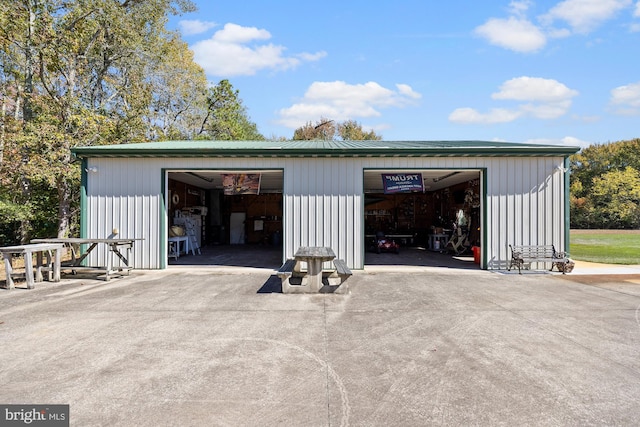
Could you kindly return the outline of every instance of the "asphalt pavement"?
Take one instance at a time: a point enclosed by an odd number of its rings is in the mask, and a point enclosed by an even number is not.
[[[286,295],[279,292],[279,280],[271,268],[175,266],[163,271],[134,271],[131,276],[107,282],[81,277],[37,284],[35,289],[0,290],[0,404],[69,404],[71,426],[411,426],[438,425],[636,426],[640,417],[640,270],[633,267],[623,272],[579,264],[572,274],[536,272],[492,272],[470,269],[382,265],[355,272],[348,280],[349,294]]]

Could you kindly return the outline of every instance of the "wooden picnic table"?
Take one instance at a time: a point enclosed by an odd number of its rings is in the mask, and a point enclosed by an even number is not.
[[[299,268],[299,262],[307,262],[307,281],[309,284],[310,292],[318,292],[323,285],[322,282],[322,274],[323,270],[322,266],[324,262],[334,260],[336,256],[333,250],[329,247],[300,246],[294,256],[294,257],[298,264],[297,268]]]
[[[128,275],[130,271],[133,267],[130,264],[130,255],[135,241],[143,239],[113,238],[47,238],[45,239],[33,239],[31,243],[57,243],[62,244],[70,249],[72,257],[70,261],[62,263],[61,268],[70,269],[74,272],[81,271],[105,271],[105,280],[108,281],[112,275]],[[106,246],[105,261],[102,265],[87,266],[83,261],[100,245]],[[112,254],[116,255],[123,265],[114,265]]]
[[[24,256],[25,274],[25,278],[28,290],[35,288],[35,282],[41,282],[43,279],[42,271],[47,271],[49,281],[60,282],[61,256],[61,251],[63,248],[63,244],[57,243],[38,243],[4,247],[0,248],[4,261],[6,273],[6,289],[15,289],[14,278],[15,273],[13,267],[12,258],[15,254]],[[34,276],[33,253],[36,253],[35,278]],[[46,255],[46,263],[42,261]],[[51,255],[53,251],[53,260]]]

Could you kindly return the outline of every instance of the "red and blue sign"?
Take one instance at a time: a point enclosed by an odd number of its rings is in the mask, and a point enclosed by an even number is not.
[[[396,173],[392,174],[382,174],[383,185],[385,194],[389,194],[405,192],[423,192],[424,190],[423,181],[421,173]]]

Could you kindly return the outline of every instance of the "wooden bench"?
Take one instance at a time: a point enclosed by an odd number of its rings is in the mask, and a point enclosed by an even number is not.
[[[297,263],[295,259],[288,259],[280,268],[277,272],[278,277],[281,278],[283,290],[282,288],[283,293],[288,293],[286,292],[291,285],[291,279],[293,275],[296,264]],[[300,283],[295,284],[300,286]]]
[[[521,275],[521,270],[525,263],[539,262],[542,263],[551,263],[552,265],[550,271],[555,267],[564,274],[565,274],[566,267],[570,261],[567,254],[562,252],[558,252],[553,245],[509,245],[511,252],[511,259],[508,269],[509,271],[516,265]]]
[[[24,275],[28,289],[33,289],[35,286],[34,282],[41,282],[43,278],[42,272],[48,272],[48,279],[51,281],[60,282],[60,277],[62,244],[48,243],[38,243],[4,247],[0,248],[0,252],[4,260],[6,275],[5,289],[15,289],[14,280],[18,275],[14,270],[12,260],[13,255],[20,255],[24,257],[24,263],[25,271]],[[36,259],[35,272],[32,257],[35,252]],[[46,257],[46,263],[43,259],[43,253]]]
[[[336,259],[333,261],[335,268],[336,268],[335,273],[340,279],[340,283],[342,283],[349,277],[353,274],[351,270],[348,267],[345,261],[340,259]]]

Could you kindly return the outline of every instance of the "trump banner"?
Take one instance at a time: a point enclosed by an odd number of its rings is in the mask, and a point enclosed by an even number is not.
[[[404,192],[423,192],[424,190],[422,177],[421,173],[396,173],[392,174],[382,174],[383,185],[385,194],[390,194]]]

